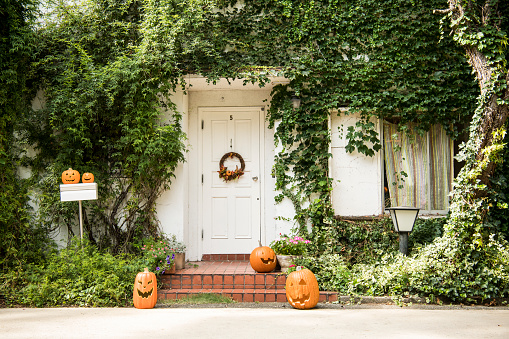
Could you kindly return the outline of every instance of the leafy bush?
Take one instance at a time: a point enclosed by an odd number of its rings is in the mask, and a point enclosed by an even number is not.
[[[498,231],[500,235],[509,241],[509,184],[507,174],[509,171],[509,152],[506,146],[502,155],[503,161],[498,165],[493,177],[491,179],[494,190],[490,195],[490,203],[491,207],[489,210],[488,217],[485,225],[493,230]],[[506,133],[504,139],[504,143],[509,144],[509,133]]]
[[[346,295],[371,295],[376,296],[387,295],[402,296],[417,295],[428,298],[430,302],[442,301],[467,302],[478,303],[497,298],[509,296],[509,250],[505,241],[492,238],[489,243],[479,248],[472,248],[459,239],[443,233],[447,218],[418,219],[409,238],[409,257],[399,254],[397,233],[393,232],[393,226],[390,217],[370,221],[354,222],[340,221],[328,229],[328,245],[340,253],[301,258],[294,261],[296,265],[304,266],[314,272],[321,290],[333,290]]]
[[[310,257],[306,257],[294,259],[294,263],[298,266],[302,266],[312,271],[316,275],[320,290],[346,292],[349,280],[350,272],[346,264],[341,256],[337,254],[330,255],[326,255],[316,258]]]
[[[433,218],[425,219],[419,218],[417,219],[413,229],[409,236],[409,251],[414,247],[418,247],[418,245],[426,245],[432,243],[434,239],[442,236],[444,232],[444,226],[447,221],[447,218]]]
[[[336,221],[328,227],[323,229],[320,239],[312,239],[315,246],[314,252],[315,256],[321,256],[322,252],[330,254],[337,253],[341,255],[347,264],[351,265],[360,262],[370,262],[379,257],[379,252],[394,252],[398,251],[398,237],[393,228],[391,218],[383,218],[366,221]]]
[[[322,239],[313,239],[314,253],[316,256],[320,256],[322,252],[329,253],[339,253],[348,264],[352,265],[356,263],[373,263],[380,258],[380,253],[397,253],[399,249],[398,235],[395,231],[390,217],[386,217],[363,221],[337,220],[331,225],[324,229],[324,234]],[[414,229],[409,236],[409,252],[411,253],[414,247],[417,248],[432,243],[435,238],[442,236],[446,218],[437,218],[423,219],[419,218],[416,222]]]
[[[97,248],[84,241],[82,246],[79,240],[73,240],[69,247],[53,254],[49,257],[46,264],[31,264],[18,271],[11,271],[3,275],[0,290],[8,304],[16,304],[39,307],[52,306],[127,306],[132,304],[132,296],[133,282],[136,275],[142,268],[145,262],[127,257],[116,256],[98,251]]]
[[[379,295],[416,295],[428,297],[429,301],[434,301],[438,298],[458,302],[481,302],[509,296],[509,252],[507,248],[507,243],[502,243],[492,240],[485,249],[473,249],[454,238],[448,237],[437,238],[431,245],[425,247],[412,257],[407,257],[397,254],[387,254],[381,257],[376,264],[367,265],[363,264],[355,265],[352,270],[348,288],[350,294]]]

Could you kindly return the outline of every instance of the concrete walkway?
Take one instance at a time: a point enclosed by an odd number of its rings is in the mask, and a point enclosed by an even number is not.
[[[312,310],[295,310],[291,308],[241,308],[237,307],[205,308],[157,308],[146,310],[140,310],[133,308],[100,308],[0,309],[0,338],[223,338],[238,338],[242,339],[261,338],[422,338],[509,338],[509,308],[475,308],[405,307],[391,306],[327,308],[319,307]]]

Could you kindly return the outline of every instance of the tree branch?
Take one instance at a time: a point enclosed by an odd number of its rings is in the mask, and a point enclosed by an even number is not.
[[[441,10],[437,9],[435,9],[433,10],[433,14],[446,14],[451,12],[454,11],[454,8],[451,3],[451,6],[449,8]]]

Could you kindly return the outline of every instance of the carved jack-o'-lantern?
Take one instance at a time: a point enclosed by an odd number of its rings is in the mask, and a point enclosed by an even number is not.
[[[94,175],[91,173],[84,173],[82,176],[82,182],[85,183],[93,183],[94,181]]]
[[[252,268],[257,272],[265,273],[270,272],[274,270],[276,266],[276,256],[274,251],[270,247],[264,246],[261,245],[253,250],[250,256],[250,263]]]
[[[148,271],[148,268],[145,268],[143,272],[138,273],[134,282],[133,299],[134,306],[139,309],[146,309],[153,308],[157,301],[157,282],[156,277],[154,273]]]
[[[62,175],[62,182],[65,184],[72,184],[79,183],[80,179],[80,174],[78,171],[74,170],[71,168],[69,168],[69,169],[63,172]]]
[[[298,266],[297,270],[289,274],[286,281],[286,294],[288,302],[295,308],[302,309],[309,309],[315,307],[319,300],[319,289],[317,280],[314,274],[308,269],[302,269]]]

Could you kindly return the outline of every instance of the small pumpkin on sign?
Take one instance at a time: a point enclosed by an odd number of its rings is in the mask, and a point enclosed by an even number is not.
[[[303,269],[299,266],[296,271],[289,274],[286,281],[286,293],[287,299],[291,306],[298,309],[310,309],[315,307],[319,300],[319,289],[317,280],[314,274],[308,269]]]
[[[252,252],[250,256],[250,262],[251,266],[256,272],[265,273],[270,272],[274,270],[276,266],[276,256],[274,251],[269,247],[260,245],[262,244],[259,241],[259,247],[255,248]]]
[[[89,172],[82,174],[82,182],[85,183],[93,183],[94,181],[94,175],[91,173],[87,173]]]
[[[134,285],[133,296],[133,302],[135,307],[139,309],[149,309],[154,307],[157,301],[157,282],[156,277],[154,273],[148,271],[148,268],[145,268],[143,272],[138,273],[135,279]]]
[[[62,175],[62,180],[63,184],[72,184],[79,183],[80,179],[80,174],[78,171],[74,170],[71,168],[69,168],[69,169],[63,172]]]

